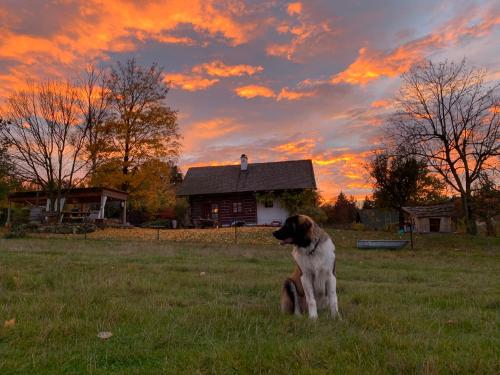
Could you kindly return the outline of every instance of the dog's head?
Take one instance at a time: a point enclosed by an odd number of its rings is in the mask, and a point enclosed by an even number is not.
[[[310,245],[312,241],[311,236],[311,231],[314,223],[310,217],[303,215],[296,215],[288,218],[280,229],[272,233],[276,239],[280,240],[282,245],[289,244],[293,244],[300,247],[306,247]]]

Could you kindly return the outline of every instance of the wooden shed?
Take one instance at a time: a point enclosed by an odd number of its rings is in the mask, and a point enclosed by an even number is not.
[[[60,202],[56,202],[55,206],[61,205],[61,220],[74,221],[102,221],[106,219],[105,214],[105,208],[107,202],[115,201],[120,202],[121,212],[121,223],[126,224],[126,217],[128,193],[113,188],[97,187],[92,187],[88,188],[84,188],[62,189]],[[10,224],[12,204],[27,205],[31,207],[30,218],[30,222],[40,222],[47,221],[47,217],[50,204],[50,199],[45,191],[22,191],[9,194],[8,199],[9,206],[6,225]],[[69,205],[73,208],[68,209]]]
[[[405,214],[410,217],[413,226],[416,233],[429,233],[433,232],[438,233],[449,233],[455,231],[455,223],[456,213],[455,204],[452,202],[442,204],[425,206],[402,207],[402,209]]]

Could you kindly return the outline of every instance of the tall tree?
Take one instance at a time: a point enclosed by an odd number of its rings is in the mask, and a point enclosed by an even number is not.
[[[46,190],[51,202],[49,209],[60,213],[62,208],[60,204],[63,188],[75,186],[85,177],[84,171],[89,161],[81,158],[82,150],[85,144],[87,129],[86,125],[81,122],[81,115],[78,104],[78,89],[69,82],[59,82],[48,81],[37,84],[31,82],[25,90],[15,92],[8,98],[3,120],[0,127],[0,136],[17,168],[18,175],[25,181],[33,183]]]
[[[106,85],[107,77],[103,70],[97,68],[93,65],[88,65],[85,70],[82,76],[78,79],[77,83],[80,88],[80,100],[78,101],[83,118],[84,124],[87,130],[86,137],[86,142],[84,150],[85,156],[90,161],[89,170],[89,174],[92,178],[98,167],[107,159],[106,154],[110,150],[109,146],[112,142],[110,132],[105,128],[105,123],[109,116],[109,97]]]
[[[451,188],[460,194],[468,232],[473,234],[477,233],[472,202],[473,185],[484,171],[491,170],[497,172],[500,147],[498,140],[500,134],[498,84],[487,86],[485,71],[467,67],[464,59],[460,64],[445,62],[437,64],[430,62],[416,66],[402,76],[403,82],[398,99],[399,111],[394,115],[390,132],[397,144],[409,146],[413,154],[423,159],[434,171],[438,173]]]
[[[106,84],[109,91],[109,100],[111,111],[111,117],[107,124],[114,143],[114,154],[120,155],[122,174],[126,177],[146,161],[151,158],[169,159],[177,156],[180,148],[177,118],[177,114],[166,105],[165,101],[169,88],[163,80],[162,69],[155,64],[146,69],[137,64],[135,60],[131,59],[124,64],[119,62],[112,68]],[[129,179],[125,178],[121,188],[128,191],[130,187]]]
[[[4,203],[9,193],[13,190],[20,187],[21,182],[18,178],[16,171],[16,166],[13,162],[10,156],[6,147],[0,144],[0,203]]]
[[[368,170],[373,182],[373,186],[374,190],[373,195],[376,207],[387,207],[398,209],[409,204],[435,203],[444,199],[443,193],[444,185],[440,180],[430,174],[425,162],[414,157],[415,156],[398,153],[392,155],[386,150],[375,154],[368,166]]]
[[[121,169],[122,165],[121,160],[111,159],[110,161],[101,163],[92,177],[91,184],[97,186],[110,186],[119,187],[127,183],[130,192],[129,199],[129,208],[132,210],[139,210],[143,212],[145,216],[154,217],[161,209],[175,206],[175,190],[173,187],[178,179],[183,177],[179,175],[177,166],[159,159],[151,158],[134,167],[134,172],[127,175],[123,174]]]
[[[483,173],[479,180],[477,188],[474,193],[473,198],[474,206],[478,217],[486,223],[486,234],[492,236],[496,236],[496,229],[494,221],[494,218],[500,214],[500,188],[492,181],[491,177]]]
[[[375,201],[372,199],[367,195],[366,195],[363,202],[362,209],[371,209],[375,208]]]
[[[356,203],[354,197],[349,198],[342,192],[340,192],[336,199],[334,203],[325,204],[323,208],[326,213],[327,219],[329,223],[336,224],[350,224],[356,221],[357,211]]]

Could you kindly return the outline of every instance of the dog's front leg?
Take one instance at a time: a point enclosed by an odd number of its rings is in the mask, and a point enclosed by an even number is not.
[[[314,291],[312,282],[310,278],[304,274],[301,276],[301,280],[305,295],[308,308],[309,318],[312,319],[317,319],[318,316],[317,311],[317,306],[314,294]]]
[[[339,317],[340,319],[340,315],[338,309],[338,303],[336,289],[336,277],[332,274],[330,274],[327,280],[326,287],[327,294],[328,298],[328,303],[330,308],[331,316],[334,317]]]

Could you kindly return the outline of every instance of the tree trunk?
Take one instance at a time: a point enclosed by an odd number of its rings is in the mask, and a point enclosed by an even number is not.
[[[129,171],[129,158],[130,148],[129,131],[127,131],[126,139],[125,142],[125,146],[123,163],[122,172],[124,176],[127,176]],[[129,188],[129,184],[126,178],[122,184],[122,190],[127,192]]]
[[[466,233],[473,235],[477,235],[477,227],[474,212],[472,205],[472,200],[470,194],[465,193],[467,194],[462,195],[462,203],[466,228]]]

